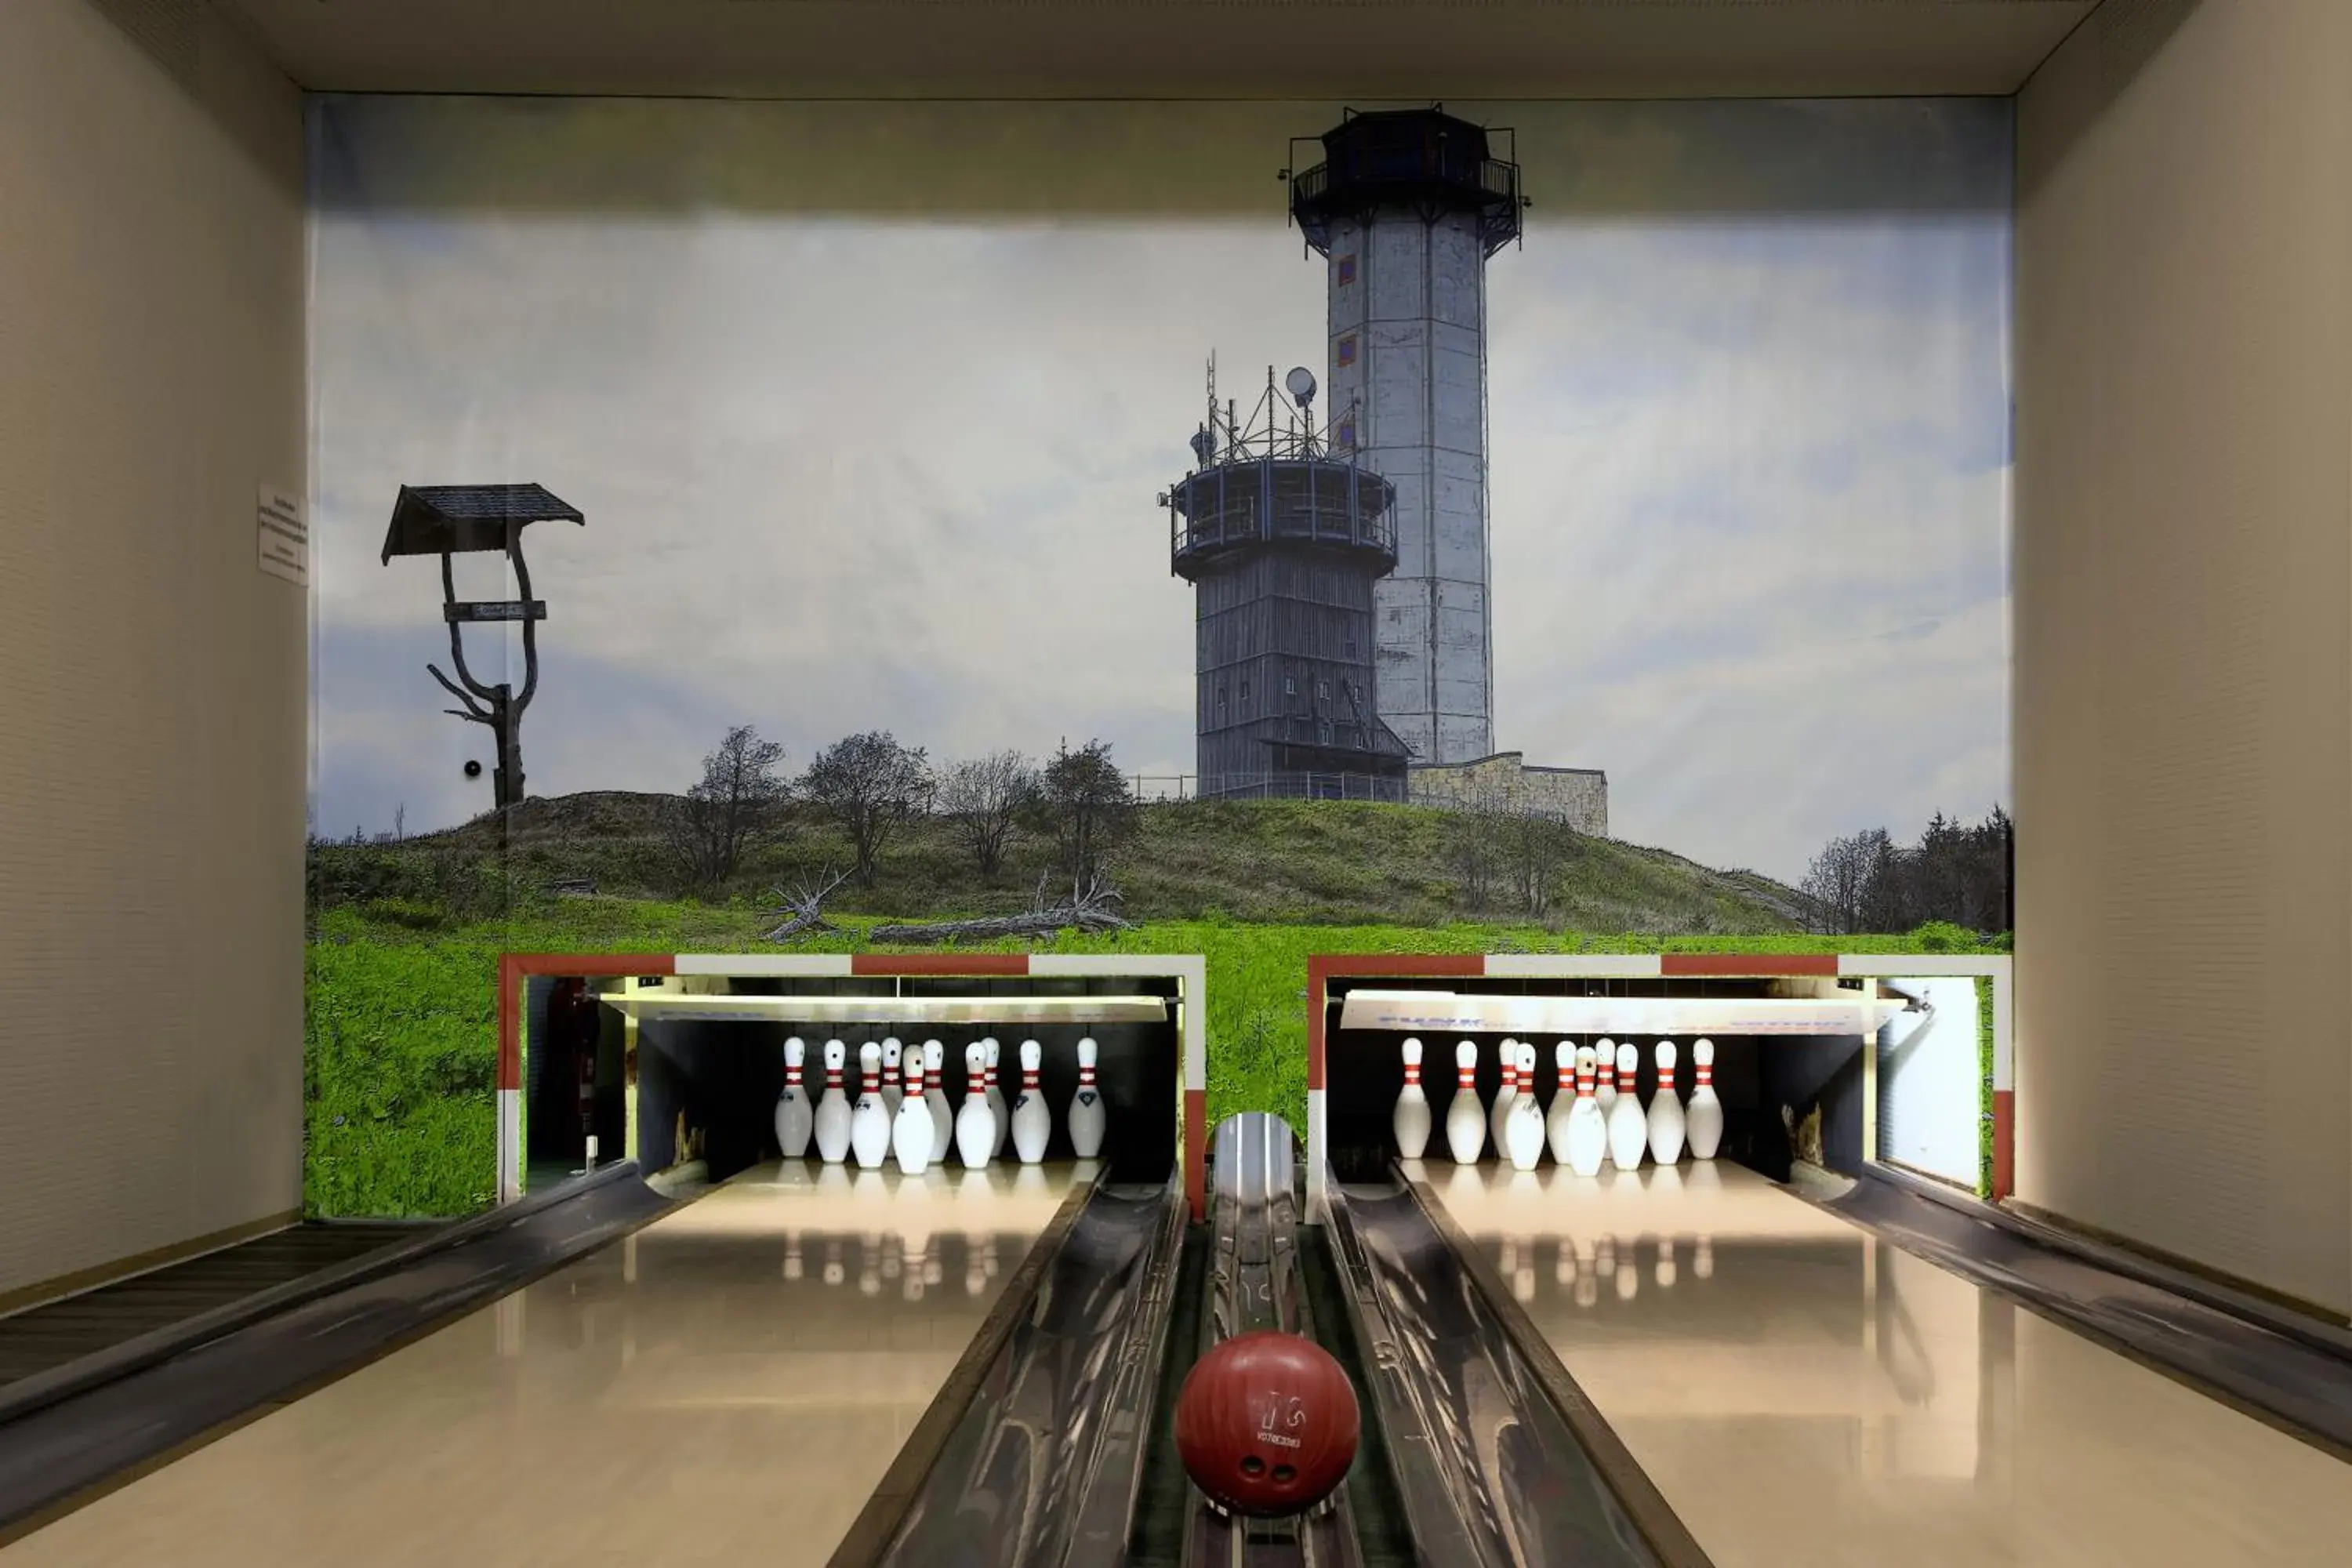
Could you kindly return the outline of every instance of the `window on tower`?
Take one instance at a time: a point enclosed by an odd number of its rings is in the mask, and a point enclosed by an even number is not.
[[[1351,448],[1355,447],[1357,438],[1355,423],[1351,418],[1342,422],[1338,427],[1336,444],[1342,447]]]
[[[1335,363],[1340,367],[1351,366],[1355,362],[1357,355],[1357,337],[1352,333],[1339,338],[1335,348]]]
[[[1351,253],[1338,258],[1334,265],[1334,280],[1336,286],[1343,288],[1354,284],[1357,275],[1357,257]]]
[[[1297,694],[1297,683],[1295,676],[1286,675],[1284,679],[1284,695],[1287,698],[1295,698]]]
[[[1318,680],[1316,694],[1318,702],[1328,702],[1329,699],[1329,689],[1328,680]]]

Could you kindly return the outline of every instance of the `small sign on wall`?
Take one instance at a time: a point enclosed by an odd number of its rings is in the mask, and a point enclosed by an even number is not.
[[[259,569],[300,586],[307,586],[309,545],[307,523],[302,499],[277,487],[263,483],[257,489],[257,547]]]

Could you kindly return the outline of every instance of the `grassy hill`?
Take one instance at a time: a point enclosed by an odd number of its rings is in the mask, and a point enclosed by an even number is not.
[[[1111,867],[1131,920],[1223,920],[1256,923],[1442,925],[1458,921],[1528,918],[1506,891],[1483,903],[1466,899],[1448,857],[1463,819],[1433,808],[1346,801],[1172,802],[1144,806]],[[683,892],[660,828],[667,795],[593,792],[524,802],[509,820],[508,877],[494,873],[498,825],[491,817],[401,844],[324,845],[312,850],[312,893],[315,906],[378,903],[407,908],[423,922],[441,905],[454,914],[508,895],[525,902],[567,890],[626,900],[672,900]],[[1579,836],[1557,868],[1551,903],[1537,924],[1549,930],[1764,936],[1804,931],[1805,900],[1796,890],[1750,871],[1717,871],[1665,851]],[[913,823],[883,851],[872,887],[845,884],[827,904],[830,912],[921,919],[1001,913],[1026,908],[1051,863],[1050,845],[1019,836],[998,878],[981,879],[943,820]],[[770,888],[796,885],[853,862],[846,837],[805,808],[793,807],[728,885],[701,894],[704,903],[743,906],[763,902]]]

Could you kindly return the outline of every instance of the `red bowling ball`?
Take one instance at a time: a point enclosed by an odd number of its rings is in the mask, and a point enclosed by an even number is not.
[[[1209,1497],[1234,1513],[1254,1517],[1278,1517],[1304,1512],[1328,1496],[1347,1476],[1359,1447],[1359,1405],[1347,1373],[1330,1355],[1307,1338],[1276,1331],[1259,1331],[1223,1341],[1201,1358],[1181,1385],[1175,1412],[1175,1436],[1181,1457],[1192,1479]]]

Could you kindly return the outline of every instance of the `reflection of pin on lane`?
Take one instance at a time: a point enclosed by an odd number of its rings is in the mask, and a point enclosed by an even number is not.
[[[1656,1283],[1662,1288],[1670,1288],[1675,1284],[1677,1277],[1675,1240],[1671,1237],[1662,1237],[1659,1242],[1655,1275]]]

